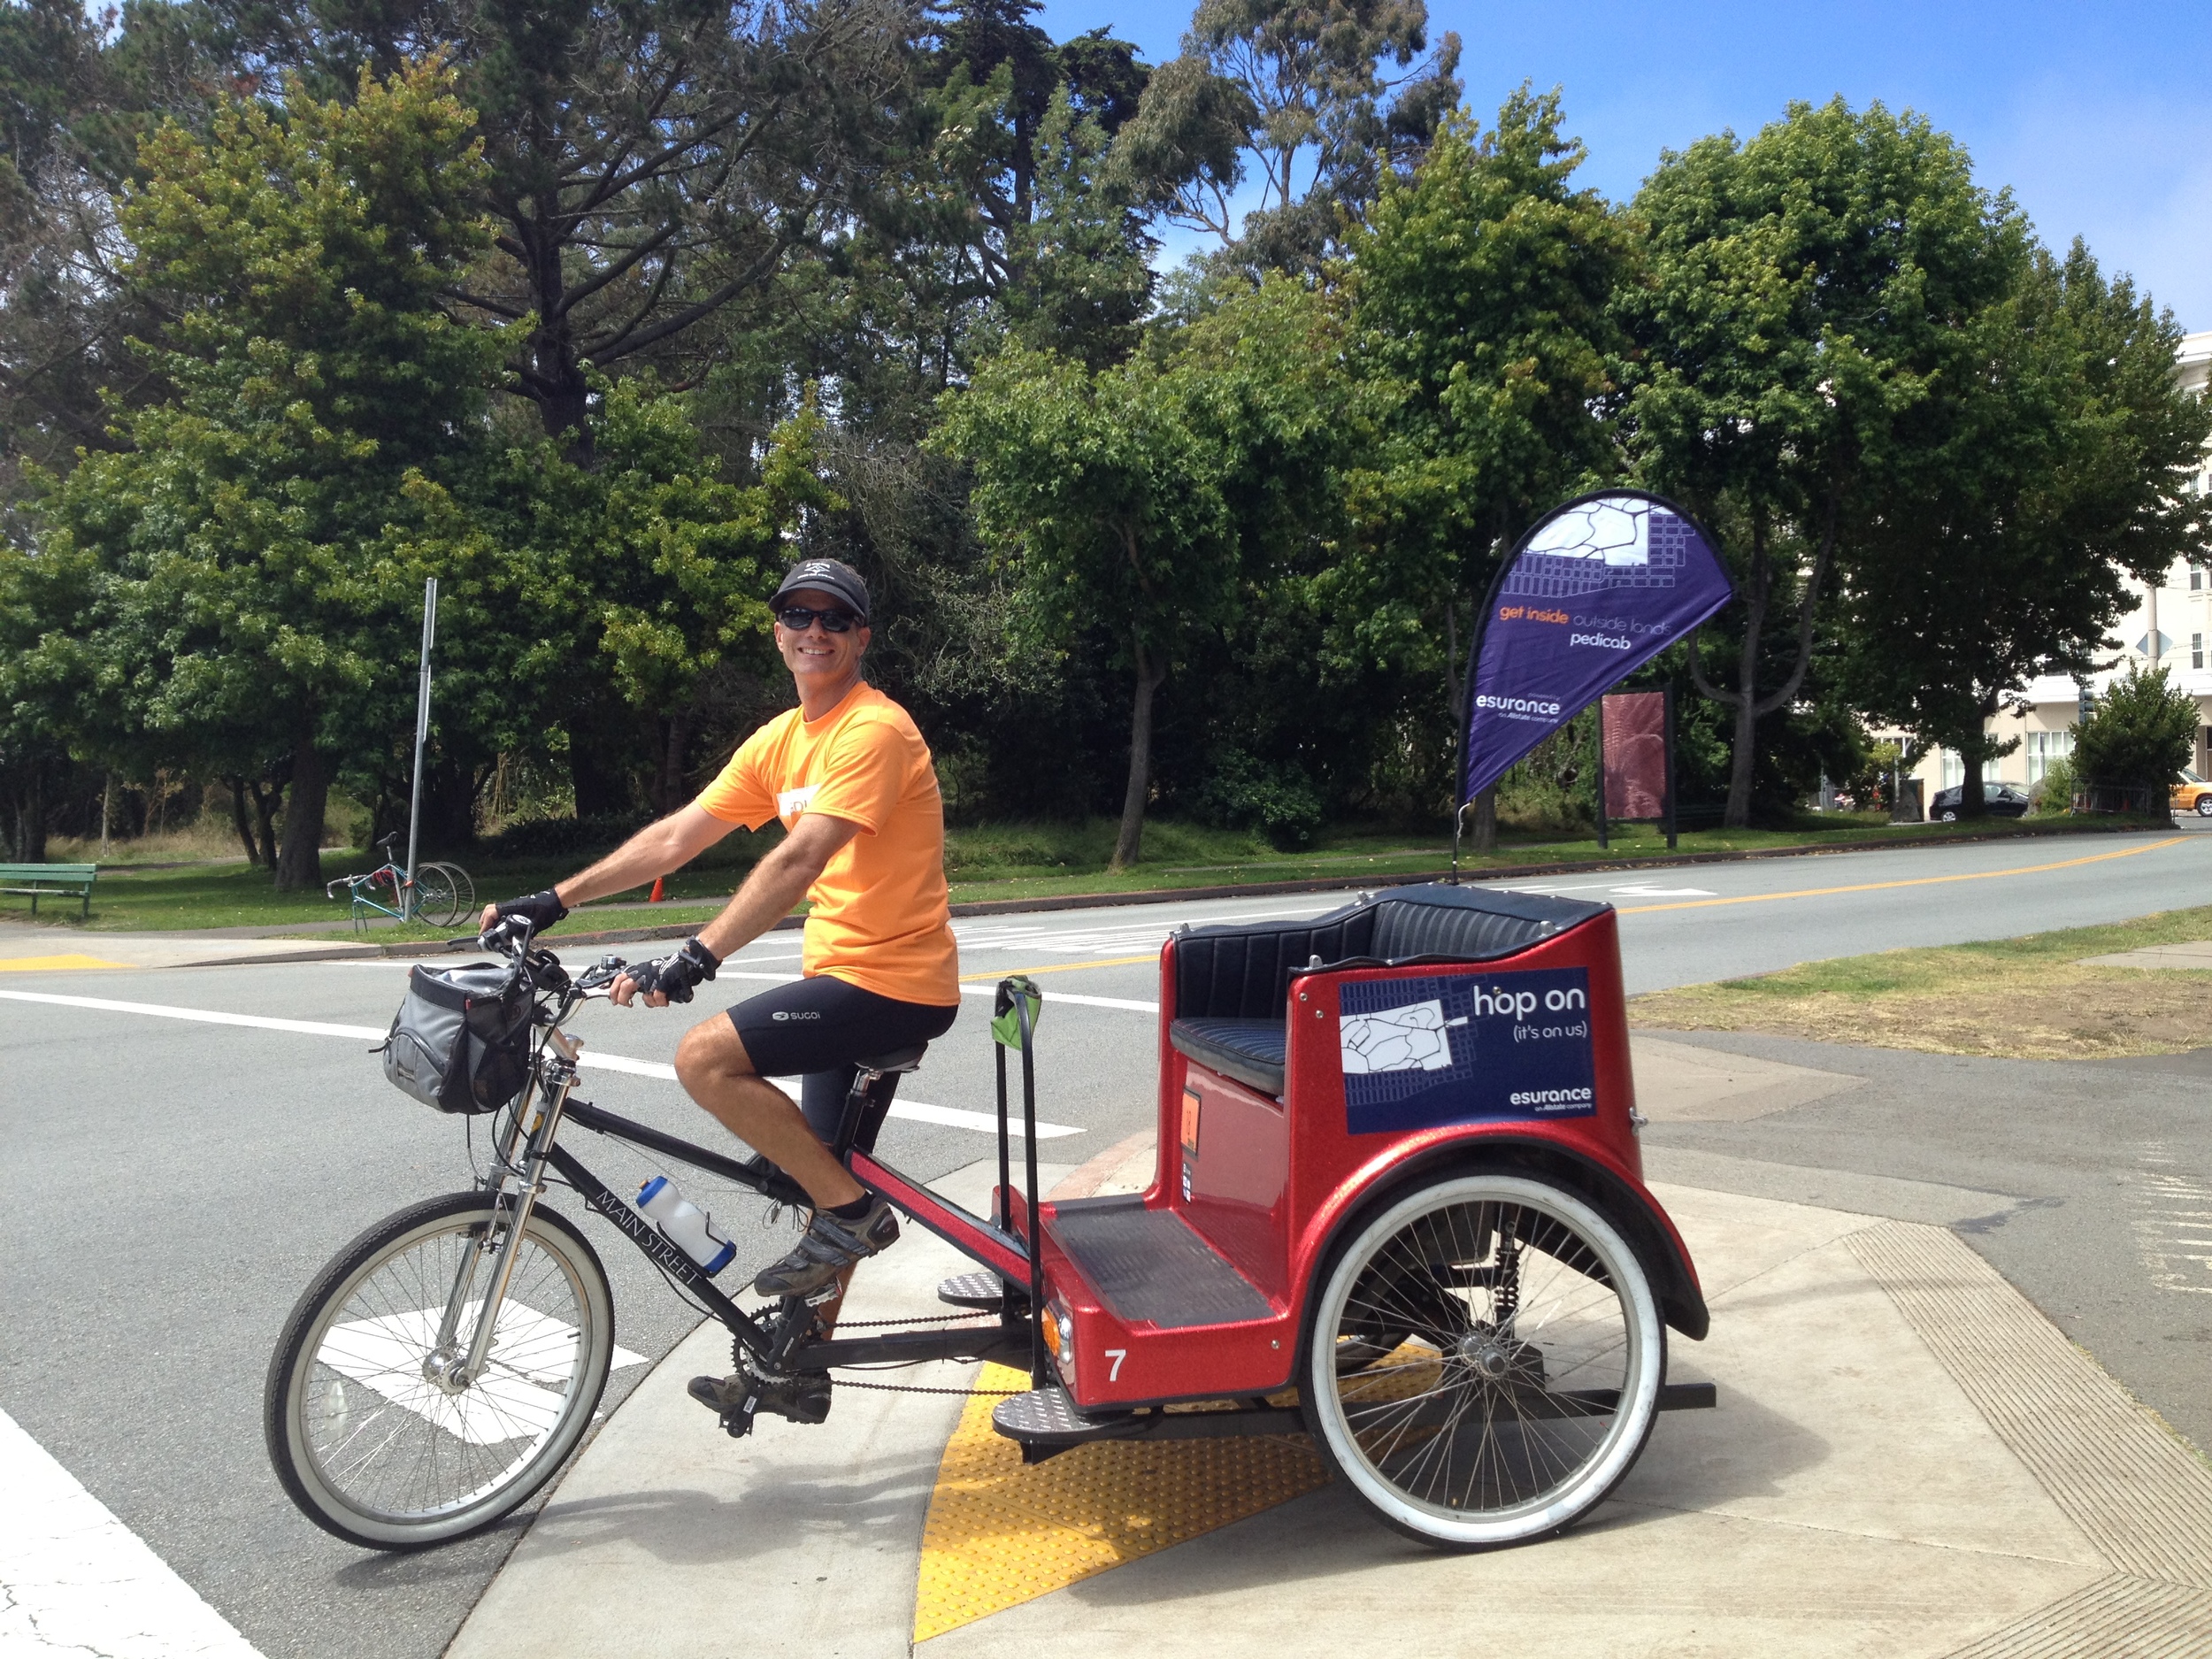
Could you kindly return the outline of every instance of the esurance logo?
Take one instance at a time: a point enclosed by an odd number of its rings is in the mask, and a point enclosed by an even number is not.
[[[1516,714],[1532,714],[1556,718],[1561,712],[1561,704],[1555,701],[1479,695],[1475,698],[1475,706]]]
[[[1509,1102],[1515,1106],[1542,1108],[1589,1103],[1594,1102],[1594,1090],[1589,1087],[1571,1087],[1514,1091],[1509,1095]]]

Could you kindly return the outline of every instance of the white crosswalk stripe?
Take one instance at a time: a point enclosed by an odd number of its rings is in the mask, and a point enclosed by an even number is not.
[[[165,1018],[381,1042],[386,1033],[380,1028],[146,1003],[48,993],[0,991],[0,999],[127,1013]],[[996,1116],[905,1100],[894,1100],[890,1117],[995,1134]],[[675,1081],[675,1071],[670,1064],[585,1050],[579,1062],[582,1068],[605,1070]],[[1082,1128],[1040,1121],[1036,1127],[1040,1141],[1082,1134]],[[795,1097],[798,1086],[786,1079],[775,1079],[776,1086]],[[1023,1133],[1018,1123],[1013,1133]]]
[[[0,1414],[0,1654],[13,1659],[262,1659],[257,1650],[10,1417]]]
[[[471,1445],[491,1445],[549,1431],[557,1419],[563,1401],[557,1390],[569,1375],[578,1335],[575,1327],[515,1302],[501,1306],[488,1373],[463,1394],[447,1394],[424,1380],[420,1363],[443,1317],[442,1308],[388,1314],[334,1326],[315,1356],[335,1371]],[[617,1345],[611,1358],[613,1370],[647,1363],[644,1356]],[[481,1299],[466,1308],[460,1328],[473,1330]]]

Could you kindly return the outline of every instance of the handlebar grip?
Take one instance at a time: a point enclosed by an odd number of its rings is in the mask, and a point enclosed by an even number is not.
[[[478,935],[479,947],[503,954],[518,955],[526,949],[534,929],[527,918],[517,916],[507,916],[501,918]]]

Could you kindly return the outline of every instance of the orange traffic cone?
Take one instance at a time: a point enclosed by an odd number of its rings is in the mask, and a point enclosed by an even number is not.
[[[651,889],[649,902],[657,903],[664,901],[664,879],[657,876]]]

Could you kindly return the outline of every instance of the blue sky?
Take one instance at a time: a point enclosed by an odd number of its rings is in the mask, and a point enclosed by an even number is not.
[[[1431,33],[1456,29],[1464,44],[1461,70],[1470,107],[1485,117],[1523,80],[1562,87],[1568,127],[1589,146],[1584,179],[1617,200],[1631,196],[1662,152],[1725,127],[1747,136],[1796,99],[1821,102],[1839,92],[1856,107],[1874,100],[1921,111],[1966,144],[1985,187],[2009,186],[2046,242],[2059,249],[2082,234],[2108,273],[2129,272],[2190,329],[2212,329],[2212,4],[2043,3],[1765,4],[1651,4],[1580,0],[1507,6],[1431,0]],[[1107,24],[1155,62],[1173,55],[1192,9],[1187,0],[1048,0],[1038,20],[1058,38]]]

